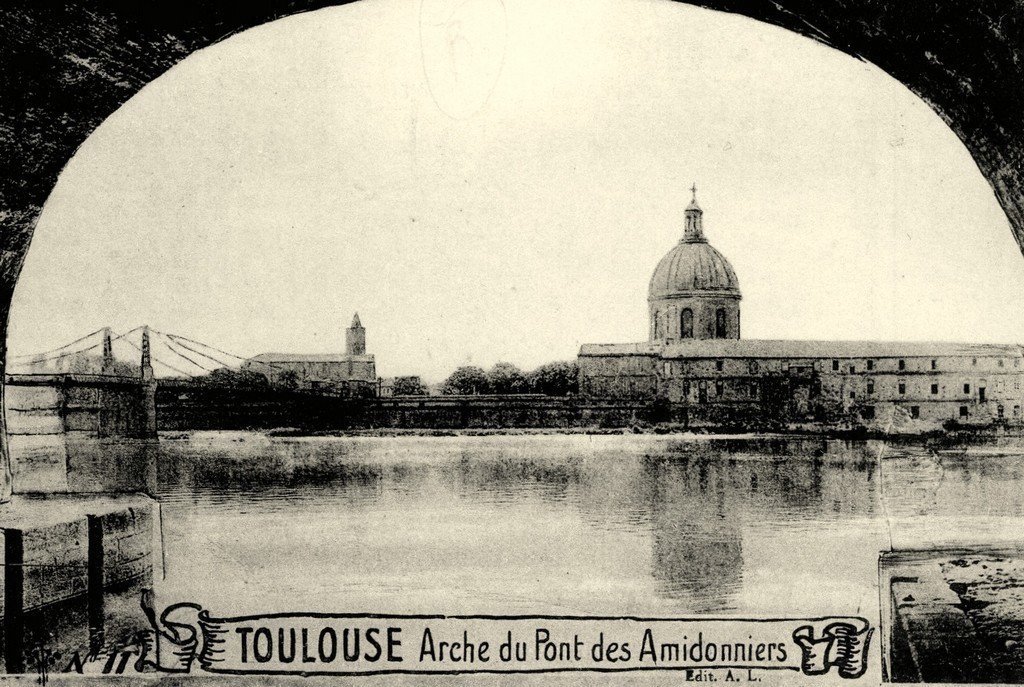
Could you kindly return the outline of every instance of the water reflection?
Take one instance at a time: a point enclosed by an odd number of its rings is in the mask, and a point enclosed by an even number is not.
[[[495,606],[494,595],[513,589],[529,590],[519,601],[543,599],[553,569],[595,588],[595,602],[613,605],[612,589],[627,586],[633,603],[699,612],[733,610],[744,583],[744,539],[768,527],[778,530],[794,520],[815,524],[872,516],[877,508],[875,445],[813,439],[698,439],[687,441],[662,437],[429,437],[322,439],[270,439],[263,436],[211,434],[164,442],[158,476],[173,573],[174,549],[194,538],[178,522],[230,532],[245,540],[235,513],[321,521],[325,510],[333,514],[320,531],[319,554],[337,559],[342,590],[346,579],[375,575],[443,587],[444,575],[452,575],[451,561],[464,561],[486,581],[463,601],[474,610]],[[333,598],[366,608],[379,601],[377,595],[333,590]],[[360,529],[358,557],[351,554],[357,539],[343,529],[347,523]],[[401,557],[380,541],[400,541],[408,553]],[[283,543],[279,555],[289,555],[290,547]],[[828,547],[827,536],[816,545]]]
[[[114,493],[137,492],[151,494],[156,490],[159,448],[157,442],[133,439],[98,438],[83,432],[58,434],[15,434],[8,436],[15,487],[18,493]]]

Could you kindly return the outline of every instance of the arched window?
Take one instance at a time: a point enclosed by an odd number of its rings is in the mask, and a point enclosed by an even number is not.
[[[716,317],[715,338],[726,338],[726,312],[724,308],[718,308],[716,311]]]
[[[654,316],[654,339],[659,339],[663,338],[662,327],[662,317],[660,312],[656,312]]]
[[[693,338],[693,313],[690,308],[686,308],[681,311],[680,318],[680,337],[683,339],[689,339]]]

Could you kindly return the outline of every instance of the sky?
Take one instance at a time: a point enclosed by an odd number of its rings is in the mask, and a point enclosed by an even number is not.
[[[1024,261],[994,195],[962,144],[925,103],[877,68],[800,36],[742,17],[656,0],[364,0],[263,25],[196,53],[150,84],[100,126],[66,167],[44,209],[15,294],[8,342],[11,356],[48,350],[106,325],[121,333],[143,323],[245,356],[266,352],[339,352],[344,347],[344,329],[358,310],[380,375],[418,374],[437,381],[459,365],[508,361],[529,369],[547,361],[573,359],[581,343],[639,341],[647,336],[646,290],[654,266],[682,235],[683,212],[696,182],[708,239],[734,264],[743,294],[742,327],[744,338],[928,340],[1024,343],[1024,318],[1015,300],[1024,290]]]

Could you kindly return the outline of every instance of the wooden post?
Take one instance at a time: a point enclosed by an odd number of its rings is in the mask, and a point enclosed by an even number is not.
[[[25,672],[24,653],[24,555],[23,530],[8,528],[4,531],[4,616],[3,620],[4,634],[4,652],[6,672],[10,674]]]
[[[7,433],[6,429],[5,377],[4,361],[0,358],[0,503],[6,503],[12,499],[13,489],[13,479]],[[0,355],[4,354],[0,350]]]
[[[102,517],[95,515],[87,515],[87,607],[90,644],[90,650],[97,652],[104,646],[104,622],[105,618],[104,597],[104,543],[102,523]]]

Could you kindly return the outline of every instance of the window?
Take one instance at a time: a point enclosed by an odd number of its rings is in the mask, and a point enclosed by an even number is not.
[[[902,395],[906,393],[906,385],[903,381],[898,384],[898,393]]]
[[[906,368],[905,360],[901,359],[898,362],[898,369],[901,370],[905,370]]]
[[[1019,405],[1014,405],[1013,410],[1013,417],[1015,418],[1019,418],[1021,413],[1021,406]]]
[[[869,371],[874,369],[874,361],[872,360],[867,360],[866,363],[866,367]]]
[[[716,395],[720,397],[724,395],[724,381],[718,380],[715,385]]]
[[[849,393],[849,398],[851,399],[855,399],[856,395],[854,390],[853,392],[852,389]]]
[[[866,406],[862,409],[861,414],[863,419],[870,420],[875,418],[875,410],[874,406]]]
[[[851,374],[855,374],[856,372],[856,367],[855,365],[851,365],[850,368],[850,372]]]
[[[968,407],[966,406],[960,406],[959,409],[959,417],[964,418],[968,417]]]
[[[998,358],[998,367],[1004,367],[1005,362],[1004,359],[1000,358],[999,360]]]
[[[972,365],[976,366],[978,361],[979,360],[975,357],[976,358],[972,358]]]
[[[682,310],[680,317],[680,336],[684,339],[693,339],[693,312],[689,307]]]
[[[963,386],[963,393],[968,394],[970,393],[970,384],[966,382]]]
[[[920,406],[911,406],[910,410],[911,418],[916,419],[920,418]]]
[[[724,308],[718,308],[716,311],[716,315],[715,338],[726,338],[727,334],[726,327],[726,312]]]
[[[867,385],[866,389],[868,394],[873,394],[874,392],[874,383],[872,382],[868,382]]]
[[[725,362],[721,360],[717,360],[715,364],[716,366],[716,370],[719,371],[723,371],[724,363]]]
[[[690,382],[688,381],[684,381],[683,388],[683,394],[685,397],[689,397],[691,390]]]
[[[936,359],[932,359],[931,362],[931,368],[932,370],[936,370],[937,368],[937,361]]]
[[[832,369],[833,371],[837,371],[839,370],[839,366],[840,364],[838,360],[833,360],[832,363]]]
[[[753,360],[748,363],[748,367],[750,374],[754,374],[758,373],[759,369],[759,364],[757,360]]]
[[[1004,408],[1002,405],[998,405],[997,408],[997,415],[998,419],[1003,419],[1004,417]]]
[[[935,395],[939,393],[939,385],[937,384],[932,384],[931,387],[931,394]]]

